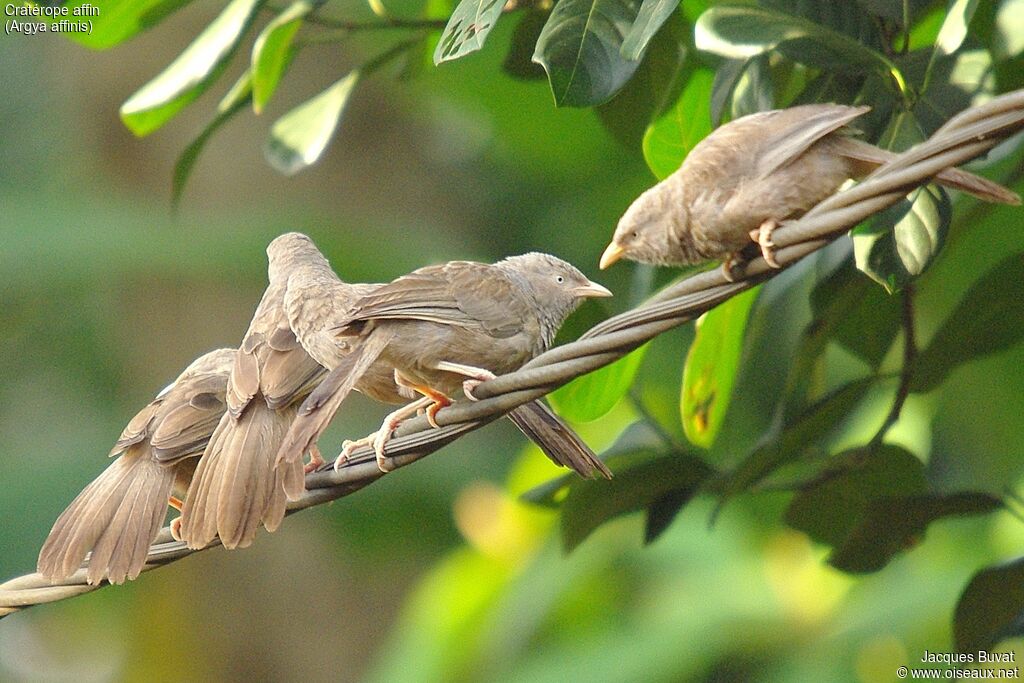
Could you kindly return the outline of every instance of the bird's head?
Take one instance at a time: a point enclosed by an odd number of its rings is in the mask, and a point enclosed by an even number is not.
[[[327,261],[310,238],[302,233],[290,232],[279,236],[270,243],[267,248],[269,279],[273,282],[280,280],[284,281],[296,267],[303,264],[314,263],[321,265],[327,265]]]
[[[545,317],[553,323],[556,329],[586,298],[609,297],[613,294],[604,287],[591,281],[579,270],[564,260],[544,253],[532,252],[524,255],[510,257],[501,262],[502,266],[521,274],[528,284]]]
[[[681,220],[685,224],[685,209],[675,205],[663,184],[659,184],[645,192],[632,203],[619,221],[611,241],[602,254],[599,267],[604,270],[621,259],[659,265],[671,265],[674,261],[672,256],[677,239],[676,234],[682,232]]]

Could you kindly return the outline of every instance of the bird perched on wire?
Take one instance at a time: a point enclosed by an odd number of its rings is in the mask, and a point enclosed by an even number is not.
[[[723,270],[728,280],[739,253],[752,241],[757,243],[767,264],[778,268],[773,252],[772,232],[781,222],[796,218],[838,190],[847,179],[860,179],[896,155],[851,136],[856,132],[846,125],[871,109],[833,104],[812,104],[744,116],[718,128],[694,147],[677,171],[638,197],[624,214],[600,260],[602,270],[622,258],[659,265],[687,265],[710,260],[723,260]],[[952,167],[936,175],[935,182],[994,202],[1020,204],[1019,196],[1000,185]]]
[[[388,415],[378,431],[370,436],[381,471],[389,471],[383,449],[393,429],[404,419],[423,409],[434,427],[437,410],[451,403],[452,397],[463,391],[470,399],[476,383],[514,370],[550,346],[561,324],[585,298],[611,296],[611,292],[590,280],[568,263],[548,254],[530,253],[505,259],[495,264],[458,261],[418,269],[364,295],[330,328],[334,338],[348,340],[350,350],[300,409],[278,457],[283,464],[298,459],[317,439],[344,399],[376,362],[394,368],[395,383],[423,397]],[[335,462],[340,466],[353,444]]]
[[[325,371],[301,346],[288,324],[284,308],[284,298],[289,275],[303,265],[312,263],[328,269],[330,265],[307,236],[292,232],[274,239],[267,248],[269,283],[233,361],[226,392],[227,411],[218,424],[200,460],[184,501],[180,525],[180,537],[192,548],[206,547],[217,535],[226,548],[250,546],[260,524],[274,532],[284,517],[286,502],[285,487],[292,489],[302,487],[303,465],[301,458],[284,467],[275,467],[275,456],[299,405],[320,381]]]
[[[305,428],[295,427],[289,433],[289,440],[281,447],[282,460],[289,461],[298,457],[313,444],[326,427],[350,389],[355,389],[377,401],[389,404],[405,404],[419,395],[387,360],[365,346],[365,336],[352,334],[348,327],[358,313],[360,304],[390,285],[372,284],[351,284],[343,282],[331,271],[308,266],[294,271],[289,280],[285,304],[291,327],[310,355],[327,368],[337,369],[300,409],[300,422]],[[598,474],[610,479],[611,473],[579,436],[541,400],[537,399],[516,408],[506,416],[555,463],[572,469],[588,479]],[[351,388],[339,393],[338,383],[351,378]],[[344,369],[359,361],[362,367],[354,372]],[[360,442],[346,442],[346,452],[353,450]],[[373,345],[387,335],[374,337]],[[290,440],[293,436],[301,438],[302,443]],[[330,407],[322,403],[332,399]],[[293,498],[300,491],[290,491]]]
[[[91,552],[87,573],[87,583],[97,584],[104,579],[115,584],[136,578],[145,564],[147,553],[164,520],[169,503],[180,509],[177,497],[184,494],[196,465],[225,409],[226,384],[235,356],[235,349],[220,349],[203,355],[187,367],[182,374],[129,422],[110,453],[116,460],[80,493],[56,521],[40,552],[37,570],[52,581],[65,579],[77,570],[87,552]]]

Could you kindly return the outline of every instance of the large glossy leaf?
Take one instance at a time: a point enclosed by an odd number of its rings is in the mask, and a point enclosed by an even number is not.
[[[436,47],[433,58],[435,64],[454,60],[481,49],[488,35],[501,16],[505,0],[461,0],[451,16]]]
[[[252,96],[252,73],[248,69],[227,93],[218,105],[217,114],[194,141],[183,151],[176,161],[172,181],[172,207],[177,208],[187,181],[201,152],[212,135],[231,118],[248,105]]]
[[[814,318],[810,326],[813,332],[834,340],[844,348],[874,367],[878,367],[889,349],[900,327],[900,304],[898,298],[888,294],[855,268],[849,261],[845,260],[837,269],[817,285],[811,295],[811,305]]]
[[[848,68],[852,65],[868,66],[882,73],[892,74],[902,85],[902,77],[891,62],[881,53],[844,34],[799,17],[773,10],[751,6],[718,6],[710,9],[699,18],[695,27],[695,43],[699,49],[732,59],[746,59],[776,48],[787,48],[786,53],[790,58],[815,66],[832,69]]]
[[[123,122],[135,135],[144,136],[158,129],[196,98],[213,82],[236,47],[263,0],[233,0],[178,58],[155,78],[132,95],[122,106],[120,112]]]
[[[941,384],[951,371],[961,364],[1005,349],[1024,340],[1024,316],[1021,312],[1021,303],[1024,299],[1024,255],[1014,254],[999,263],[973,284],[951,315],[947,318],[926,347],[916,359],[911,387],[913,391],[922,392],[929,391]]]
[[[989,651],[1003,639],[1024,634],[1024,558],[1018,558],[1012,561],[983,569],[973,576],[961,595],[956,607],[953,626],[956,648],[962,652]]]
[[[671,492],[687,492],[689,497],[711,472],[707,464],[695,456],[682,453],[653,455],[646,461],[624,470],[616,471],[614,479],[600,482],[594,480],[580,481],[573,484],[562,506],[561,525],[564,545],[567,551],[573,549],[602,524],[620,515],[644,509],[662,499]]]
[[[508,51],[502,65],[503,71],[514,78],[522,80],[531,80],[545,78],[544,68],[533,62],[532,57],[536,43],[542,31],[548,17],[547,13],[532,9],[524,12],[513,32]]]
[[[637,60],[641,58],[648,44],[661,27],[680,4],[679,0],[643,0],[635,21],[624,38],[620,51],[623,57],[628,60]]]
[[[625,87],[611,100],[597,107],[596,111],[606,129],[629,150],[641,150],[643,138],[650,123],[663,114],[676,100],[682,88],[687,52],[685,44],[689,26],[678,16],[673,16],[648,46],[641,65]]]
[[[933,184],[914,190],[907,199],[879,214],[870,224],[856,228],[853,232],[855,258],[858,268],[891,292],[897,291],[926,270],[943,246],[951,217],[950,203],[945,191]]]
[[[785,514],[785,523],[807,534],[815,541],[834,546],[839,545],[855,527],[872,500],[893,496],[923,493],[927,486],[923,463],[911,453],[899,447],[886,444],[872,450],[860,449],[833,456],[829,468],[813,481],[803,486],[791,501]]]
[[[273,94],[293,55],[293,41],[302,24],[303,19],[319,4],[308,0],[296,0],[269,22],[260,33],[253,45],[251,64],[253,79],[253,108],[256,113],[260,113]]]
[[[993,42],[993,53],[1000,60],[1010,59],[1024,52],[1024,0],[1003,0],[1000,4],[995,17],[995,34]]]
[[[978,0],[954,0],[948,9],[935,43],[935,50],[936,54],[948,55],[953,54],[961,45],[968,34],[968,29],[978,4]]]
[[[630,79],[639,65],[638,61],[625,59],[620,53],[623,40],[637,16],[640,0],[561,0],[555,6],[538,40],[533,60],[543,66],[547,74],[557,106],[589,107],[607,101]]]
[[[87,32],[70,32],[65,34],[70,39],[92,49],[108,49],[128,40],[143,31],[147,30],[190,2],[192,0],[96,0],[89,2],[82,0],[74,0],[60,4],[68,8],[69,19],[77,8],[82,12],[90,12],[92,8],[96,13],[74,16],[75,20],[89,21],[92,29]],[[47,18],[52,22],[66,17]]]
[[[821,444],[860,402],[874,381],[873,376],[845,384],[819,400],[794,417],[775,434],[758,446],[731,472],[718,484],[724,499],[744,491],[783,465],[798,458],[810,449]]]
[[[952,494],[925,494],[910,496],[882,498],[871,501],[859,523],[828,559],[829,563],[843,571],[851,573],[863,573],[877,571],[882,568],[897,554],[919,544],[929,524],[943,518],[991,513],[1003,505],[999,499],[985,493],[956,493]]]
[[[711,131],[710,106],[710,96],[713,79],[711,70],[698,65],[689,59],[684,74],[684,85],[677,101],[666,113],[649,126],[643,140],[644,157],[655,176],[660,180],[677,170],[690,150]]]
[[[682,421],[687,438],[694,444],[709,449],[714,442],[731,399],[733,387],[738,373],[750,311],[759,291],[759,287],[745,292],[708,312],[698,320],[696,336],[689,350],[684,369],[680,404]]]
[[[600,418],[613,408],[629,389],[639,368],[647,349],[645,344],[613,363],[570,382],[549,395],[551,401],[561,415],[575,422],[586,422]]]
[[[316,162],[326,148],[338,125],[352,90],[359,78],[359,71],[354,71],[338,81],[323,92],[300,105],[277,120],[271,130],[271,135],[266,148],[267,159],[274,168],[285,175],[292,175]]]

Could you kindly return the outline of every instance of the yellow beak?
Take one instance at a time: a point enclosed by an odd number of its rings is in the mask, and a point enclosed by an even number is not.
[[[605,287],[593,282],[589,282],[589,284],[577,287],[572,290],[575,295],[581,298],[604,297],[612,297],[613,293]]]
[[[614,241],[607,246],[602,255],[599,264],[599,268],[603,270],[607,268],[619,260],[625,254],[625,249]]]

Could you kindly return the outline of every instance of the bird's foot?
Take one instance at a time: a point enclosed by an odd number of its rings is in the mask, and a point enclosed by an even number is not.
[[[724,279],[731,283],[736,281],[734,271],[742,260],[742,258],[738,252],[731,252],[723,262],[721,268]]]
[[[181,524],[182,520],[180,516],[179,516],[171,520],[169,527],[172,538],[176,541],[180,542],[183,540],[181,534]]]
[[[496,375],[487,369],[445,361],[442,361],[437,364],[437,369],[455,373],[468,377],[462,385],[464,395],[470,400],[473,401],[479,400],[473,395],[473,390],[483,382],[488,380],[495,379]]]
[[[759,228],[750,232],[750,238],[759,245],[762,256],[767,264],[771,267],[777,269],[781,268],[774,255],[774,249],[775,245],[772,239],[772,234],[779,224],[774,220],[770,219],[763,222]]]
[[[310,458],[309,462],[304,467],[304,475],[312,472],[318,469],[326,463],[317,445],[313,444],[310,448],[309,452]]]
[[[376,432],[356,440],[345,440],[342,444],[342,450],[335,460],[333,467],[335,471],[339,471],[349,460],[353,452],[361,447],[372,445]]]

